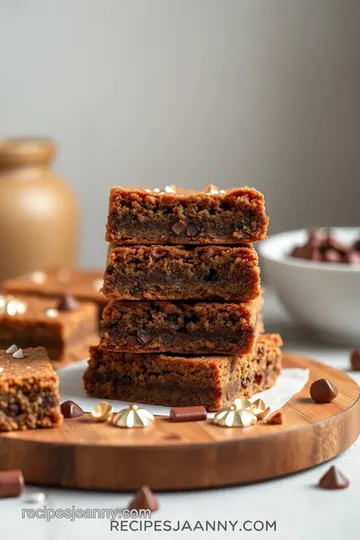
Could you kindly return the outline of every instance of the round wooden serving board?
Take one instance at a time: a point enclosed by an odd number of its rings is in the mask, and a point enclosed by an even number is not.
[[[134,490],[145,484],[156,490],[172,490],[212,487],[247,483],[281,476],[314,466],[332,458],[347,449],[358,437],[360,430],[360,415],[359,386],[343,372],[308,359],[284,353],[284,367],[310,368],[310,380],[304,389],[290,400],[283,409],[285,424],[272,426],[261,423],[249,428],[221,428],[208,421],[185,423],[171,423],[168,418],[158,417],[151,427],[144,429],[120,429],[108,424],[94,423],[89,414],[78,418],[65,420],[61,428],[8,433],[0,436],[0,469],[22,469],[27,483],[86,489],[117,490]],[[320,378],[329,378],[338,388],[339,394],[331,404],[316,404],[309,397],[310,382]]]

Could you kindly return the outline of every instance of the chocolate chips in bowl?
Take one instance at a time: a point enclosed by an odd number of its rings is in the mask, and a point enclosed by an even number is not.
[[[339,241],[331,230],[324,231],[315,228],[311,228],[308,233],[308,238],[304,245],[297,246],[291,251],[290,255],[296,258],[318,262],[348,264],[360,264],[360,239],[348,246]]]

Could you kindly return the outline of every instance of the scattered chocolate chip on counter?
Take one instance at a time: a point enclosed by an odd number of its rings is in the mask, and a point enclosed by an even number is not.
[[[350,264],[360,264],[360,240],[356,241],[353,245],[347,246],[341,243],[334,235],[331,231],[325,232],[312,227],[308,233],[308,238],[304,245],[295,247],[290,254],[292,257],[319,262]]]
[[[320,379],[311,384],[310,390],[310,395],[313,400],[317,403],[329,403],[335,399],[338,394],[338,390],[335,385],[331,383],[328,379]]]
[[[337,467],[332,466],[321,478],[318,484],[320,488],[325,489],[331,490],[344,489],[349,486],[349,481]]]
[[[10,470],[8,471],[0,471],[0,498],[16,497],[20,496],[24,489],[24,479],[23,474],[21,470]]]
[[[136,510],[149,510],[153,513],[159,509],[159,504],[157,500],[151,490],[148,486],[142,486],[136,493],[134,499],[130,503],[128,507],[129,510],[135,509]]]
[[[360,348],[357,348],[352,351],[350,360],[351,362],[351,366],[354,371],[360,371]]]
[[[180,422],[201,421],[207,419],[207,415],[205,407],[201,406],[191,406],[189,407],[176,407],[170,409],[170,420],[173,422]]]
[[[276,411],[269,416],[266,421],[266,424],[271,425],[280,425],[284,423],[283,413],[280,411]]]
[[[63,414],[64,418],[73,418],[81,416],[85,413],[84,412],[83,410],[78,404],[71,400],[67,400],[61,404],[61,413]]]

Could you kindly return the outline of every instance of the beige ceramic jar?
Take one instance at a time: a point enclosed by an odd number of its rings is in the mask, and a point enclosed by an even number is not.
[[[78,207],[76,198],[65,182],[51,170],[51,162],[55,153],[55,146],[51,141],[30,139],[0,139],[0,284],[5,279],[50,266],[73,267],[76,261],[78,238]]]

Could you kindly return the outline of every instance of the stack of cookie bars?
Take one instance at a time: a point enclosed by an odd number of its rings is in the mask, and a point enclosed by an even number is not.
[[[185,191],[168,185],[164,191],[115,187],[111,190],[106,238],[109,243],[107,265],[104,277],[103,293],[109,301],[103,313],[100,345],[91,347],[89,365],[84,375],[85,388],[88,394],[96,397],[168,406],[204,405],[210,412],[219,409],[240,396],[248,397],[273,385],[281,369],[281,336],[264,334],[262,320],[262,295],[257,253],[251,244],[266,237],[268,223],[263,195],[254,189],[245,187],[225,191],[211,185],[202,192]]]

